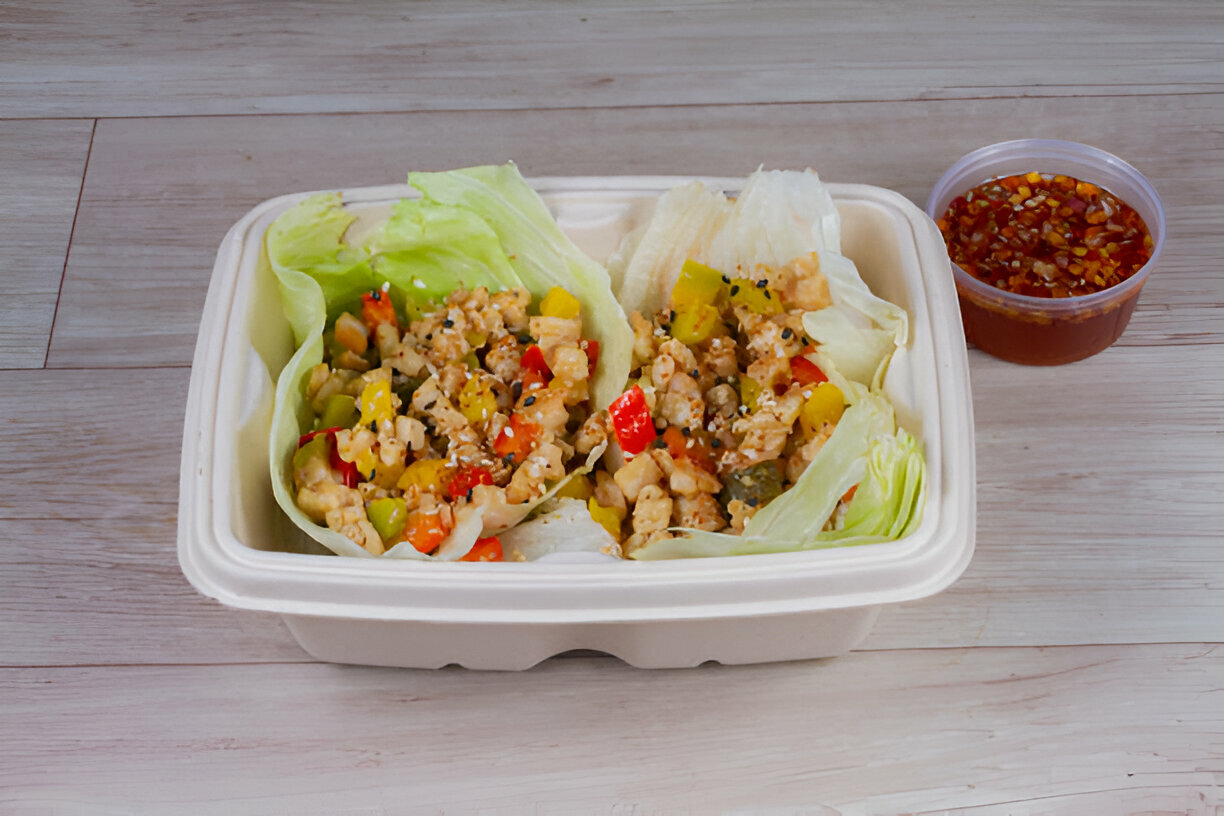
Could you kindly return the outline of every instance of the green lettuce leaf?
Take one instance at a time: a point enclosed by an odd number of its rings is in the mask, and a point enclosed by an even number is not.
[[[291,325],[298,348],[277,378],[269,453],[275,499],[287,516],[313,539],[339,555],[369,557],[369,552],[341,534],[317,525],[298,508],[293,493],[291,461],[300,433],[312,424],[314,417],[304,394],[309,370],[323,360],[323,332],[329,317],[329,306],[338,312],[376,284],[365,253],[349,246],[342,236],[355,218],[344,210],[338,194],[321,194],[307,199],[279,216],[266,233],[263,259],[279,283],[284,311]]]
[[[399,297],[421,306],[442,300],[451,292],[461,288],[487,287],[492,292],[523,286],[496,233],[482,217],[470,210],[421,199],[401,199],[394,207],[390,217],[366,244],[373,258],[377,275],[390,283]]]
[[[557,285],[577,296],[583,305],[583,335],[600,343],[600,356],[590,392],[595,409],[603,409],[621,393],[630,372],[633,336],[624,312],[613,294],[607,269],[584,254],[564,233],[538,194],[527,184],[513,164],[441,172],[409,174],[409,183],[430,200],[467,209],[481,216],[495,232],[522,284],[538,298]]]
[[[832,434],[796,483],[748,520],[742,535],[680,529],[681,537],[653,542],[634,551],[630,557],[640,561],[688,557],[707,557],[795,551],[880,542],[895,539],[911,532],[920,521],[925,465],[919,445],[909,433],[896,427],[891,407],[881,395],[870,393],[848,408]],[[830,530],[824,530],[844,493],[858,484],[856,493],[847,506],[845,516]]]
[[[295,504],[290,463],[300,434],[313,427],[315,417],[304,395],[310,370],[323,359],[323,331],[342,311],[360,312],[360,295],[388,283],[394,305],[411,315],[460,287],[485,286],[494,291],[523,285],[538,298],[556,285],[576,294],[583,303],[585,335],[601,342],[599,366],[592,386],[593,398],[606,404],[619,395],[629,372],[633,333],[612,294],[605,269],[587,257],[561,232],[549,210],[512,165],[439,173],[412,174],[411,179],[425,197],[398,201],[389,217],[360,248],[348,244],[344,236],[356,217],[345,209],[338,193],[314,195],[280,215],[266,233],[264,259],[278,282],[285,311],[298,348],[278,378],[269,450],[275,497],[286,514],[312,538],[337,554],[364,557],[370,554],[346,537],[312,522]],[[458,525],[435,557],[450,561],[465,554],[484,525],[476,514]],[[578,473],[588,472],[595,462],[586,461],[537,500],[512,508],[519,522]],[[397,545],[386,556],[427,560],[435,558]]]

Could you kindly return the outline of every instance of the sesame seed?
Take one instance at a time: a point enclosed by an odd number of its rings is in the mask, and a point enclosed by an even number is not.
[[[448,318],[443,321],[443,326],[446,328],[453,328],[455,322],[449,318]]]
[[[783,329],[781,335],[784,340],[790,339],[793,335],[793,331],[788,327]]]
[[[426,285],[424,281],[418,278],[413,280],[413,287],[420,289],[425,289]]]
[[[532,406],[536,400],[535,395],[529,395],[524,402],[524,407]]]
[[[721,441],[717,438],[711,440],[711,448],[717,448],[721,447]]]
[[[738,294],[740,289],[739,285],[733,285],[730,291],[730,295],[734,297]]]
[[[756,282],[755,287],[761,289],[765,289],[768,285],[768,279],[762,279]]]

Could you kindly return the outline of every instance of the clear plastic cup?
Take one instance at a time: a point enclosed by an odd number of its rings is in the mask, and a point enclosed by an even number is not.
[[[1084,144],[1060,140],[1024,139],[993,144],[973,151],[951,166],[933,187],[924,211],[937,221],[955,198],[988,180],[1032,172],[1067,175],[1096,185],[1118,196],[1143,218],[1154,243],[1149,261],[1132,276],[1110,288],[1090,294],[1060,298],[1045,298],[1011,293],[982,282],[951,262],[967,340],[991,355],[1014,362],[1035,365],[1057,365],[1090,357],[1111,345],[1125,330],[1143,286],[1161,254],[1165,230],[1164,209],[1155,189],[1137,169],[1111,153]]]

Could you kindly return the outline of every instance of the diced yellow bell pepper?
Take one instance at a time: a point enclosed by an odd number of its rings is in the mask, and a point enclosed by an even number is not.
[[[484,346],[488,339],[488,334],[474,331],[470,331],[465,336],[465,338],[472,349],[478,349]]]
[[[580,301],[574,296],[561,287],[553,287],[548,292],[540,304],[540,311],[542,316],[549,317],[570,319],[579,317],[581,309]]]
[[[830,381],[818,384],[801,407],[799,419],[805,435],[809,438],[814,437],[821,429],[825,423],[836,424],[840,419],[845,409],[844,395],[840,389]]]
[[[757,411],[759,398],[762,392],[762,386],[752,378],[745,376],[741,376],[739,382],[739,388],[741,404],[747,407],[750,412]]]
[[[491,388],[478,376],[472,375],[461,390],[458,396],[458,408],[471,425],[480,425],[492,417],[497,410],[496,398]]]
[[[672,337],[687,345],[695,345],[709,338],[719,325],[721,316],[717,307],[703,304],[690,304],[674,308],[675,318],[671,321],[670,333]]]
[[[686,307],[700,305],[711,306],[716,303],[724,285],[723,277],[720,272],[688,258],[684,263],[676,283],[671,293],[670,305],[679,312]]]
[[[729,300],[733,305],[746,307],[755,314],[766,315],[778,314],[784,310],[779,295],[767,286],[761,286],[752,280],[743,278],[735,278],[730,281]]]
[[[363,390],[360,397],[359,404],[361,410],[360,423],[365,426],[372,422],[380,422],[393,420],[395,415],[391,398],[391,385],[388,379],[378,379],[368,384]]]
[[[358,453],[354,460],[353,464],[355,464],[362,476],[368,480],[372,478],[380,464],[378,457],[371,449],[367,448]]]
[[[571,478],[554,494],[558,498],[568,498],[577,499],[585,502],[593,495],[593,489],[591,483],[585,476],[578,475]]]
[[[617,507],[606,507],[598,503],[594,498],[589,498],[588,503],[588,508],[593,520],[602,526],[619,542],[621,538],[621,524],[626,514]]]
[[[406,490],[413,486],[424,492],[442,493],[445,483],[446,485],[449,468],[445,459],[426,459],[417,461],[408,466],[397,481],[396,486],[402,490]]]

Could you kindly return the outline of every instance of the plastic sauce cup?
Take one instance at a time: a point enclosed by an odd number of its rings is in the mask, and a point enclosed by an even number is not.
[[[967,340],[989,354],[1008,361],[1033,365],[1056,365],[1087,358],[1109,347],[1125,330],[1141,290],[1161,254],[1165,230],[1164,208],[1154,188],[1138,170],[1115,155],[1088,145],[1061,140],[1025,139],[992,144],[967,154],[946,171],[933,188],[924,210],[937,221],[956,197],[989,180],[1032,172],[1068,176],[1097,185],[1119,197],[1143,218],[1154,245],[1148,262],[1130,277],[1112,287],[1090,294],[1059,298],[1045,298],[1011,293],[982,282],[951,262]]]

